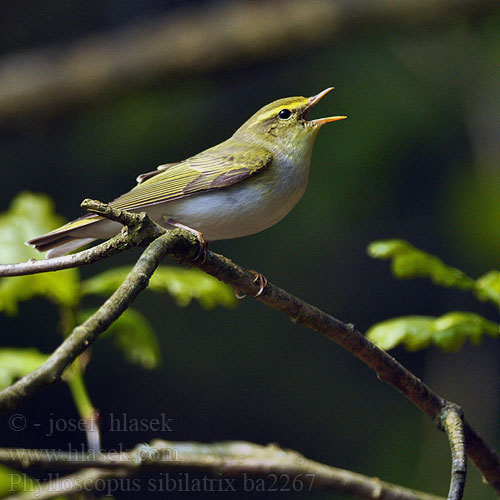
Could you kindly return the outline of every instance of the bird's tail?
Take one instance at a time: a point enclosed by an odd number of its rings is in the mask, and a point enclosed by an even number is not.
[[[69,236],[59,236],[48,234],[28,241],[25,243],[31,245],[41,252],[47,252],[46,258],[50,258],[65,255],[81,248],[91,243],[97,239],[93,238],[77,238]]]
[[[101,217],[91,214],[87,214],[47,234],[31,239],[24,244],[34,246],[39,252],[47,252],[46,258],[62,256],[79,249],[85,246],[99,238],[99,236],[94,237],[89,234],[89,226],[103,220]]]

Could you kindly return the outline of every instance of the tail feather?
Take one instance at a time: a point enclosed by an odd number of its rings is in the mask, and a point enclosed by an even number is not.
[[[70,253],[74,251],[78,250],[95,241],[97,239],[91,238],[78,238],[66,237],[67,241],[57,243],[57,246],[51,246],[46,254],[46,258],[50,258],[62,256]]]
[[[61,256],[79,249],[96,240],[97,238],[82,234],[82,235],[74,234],[79,232],[78,230],[101,220],[101,218],[92,214],[87,214],[47,234],[34,238],[26,242],[26,245],[30,245],[42,252],[47,252],[46,258]]]
[[[67,235],[48,234],[38,238],[31,240],[25,243],[35,247],[39,252],[47,252],[46,258],[58,257],[79,249],[95,241],[95,238],[78,238]]]

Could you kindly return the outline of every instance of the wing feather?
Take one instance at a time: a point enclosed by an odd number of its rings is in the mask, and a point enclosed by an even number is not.
[[[181,162],[176,162],[174,163],[164,164],[157,167],[158,168],[154,171],[144,173],[137,176],[136,181],[139,185],[140,184],[146,180],[159,174],[163,171]]]
[[[143,178],[142,182],[128,192],[111,202],[112,207],[128,210],[132,210],[185,197],[199,192],[226,187],[257,174],[267,167],[272,162],[272,154],[266,149],[244,145],[233,145],[227,142],[222,145],[216,146],[184,161],[171,165],[149,177]]]

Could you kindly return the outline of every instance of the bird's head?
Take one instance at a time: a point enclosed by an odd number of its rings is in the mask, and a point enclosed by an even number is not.
[[[330,87],[311,97],[294,97],[279,99],[263,107],[245,122],[234,134],[235,138],[263,145],[273,150],[278,150],[291,154],[293,150],[304,148],[311,149],[318,131],[324,124],[344,119],[347,116],[334,116],[310,120],[308,116],[310,109],[321,100],[321,98],[334,88]]]

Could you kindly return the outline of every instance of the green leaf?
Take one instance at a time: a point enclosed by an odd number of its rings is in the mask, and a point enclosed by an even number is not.
[[[452,287],[467,290],[475,289],[475,281],[460,270],[447,265],[437,257],[418,249],[409,243],[403,240],[394,239],[395,240],[376,241],[370,244],[367,250],[369,255],[374,258],[381,259],[392,259],[392,272],[397,278],[406,279],[419,277],[430,278],[435,284],[446,287]]]
[[[43,486],[47,481],[34,478],[23,472],[18,471],[4,465],[0,465],[0,498],[12,497],[14,492],[23,492],[25,498],[31,493],[30,498],[39,498],[41,495]],[[55,500],[66,500],[69,498],[65,496],[57,496],[52,498]]]
[[[155,369],[161,363],[160,347],[156,336],[148,320],[141,313],[129,307],[105,332],[106,336],[113,336],[116,346],[123,351],[126,359],[130,362],[141,365],[144,369]],[[94,309],[82,312],[79,318],[82,322],[96,311]]]
[[[485,301],[489,300],[497,304],[499,303],[500,299],[500,271],[493,270],[487,273],[476,280],[476,286],[475,293],[480,299]]]
[[[157,292],[170,294],[179,306],[186,306],[194,299],[198,300],[202,307],[209,309],[219,306],[232,307],[237,303],[232,288],[213,277],[197,269],[190,270],[167,266],[160,266],[151,277],[148,290]],[[83,282],[82,289],[82,294],[97,294],[106,296],[114,292],[123,281],[131,270],[131,267],[121,267],[100,274]]]
[[[162,266],[156,270],[151,279],[149,287],[152,291],[169,293],[175,300],[178,306],[187,306],[194,299],[198,300],[201,306],[207,309],[211,309],[218,306],[231,307],[235,306],[237,303],[233,288],[218,280],[214,277],[198,269],[194,269],[188,270],[174,267]]]
[[[440,317],[416,316],[410,316],[391,319],[372,326],[367,333],[367,338],[384,350],[388,350],[403,344],[407,349],[412,351],[426,348],[433,343],[445,351],[458,351],[467,339],[474,344],[480,343],[483,335],[487,334],[493,337],[500,337],[500,325],[490,321],[478,314],[457,311],[448,313]]]
[[[382,349],[389,350],[401,344],[405,345],[407,349],[412,351],[422,349],[428,347],[431,343],[433,317],[421,316],[406,316],[387,320],[379,323],[371,327],[366,334],[367,338],[373,342]]]
[[[48,355],[41,352],[34,348],[4,348],[0,350],[0,391],[13,383],[18,379],[33,371],[46,361]]]
[[[63,222],[60,217],[55,214],[52,201],[45,195],[24,192],[18,195],[11,204],[8,211],[0,214],[0,240],[2,244],[0,248],[0,263],[13,263],[41,257],[39,252],[23,244],[26,240],[49,231],[58,226]],[[0,282],[0,310],[8,314],[17,314],[18,302],[30,299],[34,296],[44,296],[59,305],[72,306],[78,300],[79,290],[79,274],[76,268],[67,270],[17,277],[3,278]]]
[[[393,274],[398,278],[404,279],[420,277],[429,278],[435,283],[441,286],[473,291],[480,300],[493,302],[498,306],[500,302],[500,271],[492,270],[476,280],[468,276],[460,270],[445,264],[438,258],[420,250],[403,240],[389,240],[375,241],[368,246],[367,252],[371,257],[379,259],[392,259],[391,265]]]
[[[7,497],[17,491],[32,491],[36,492],[40,486],[40,482],[23,473],[22,473],[4,465],[0,465],[0,498]]]

